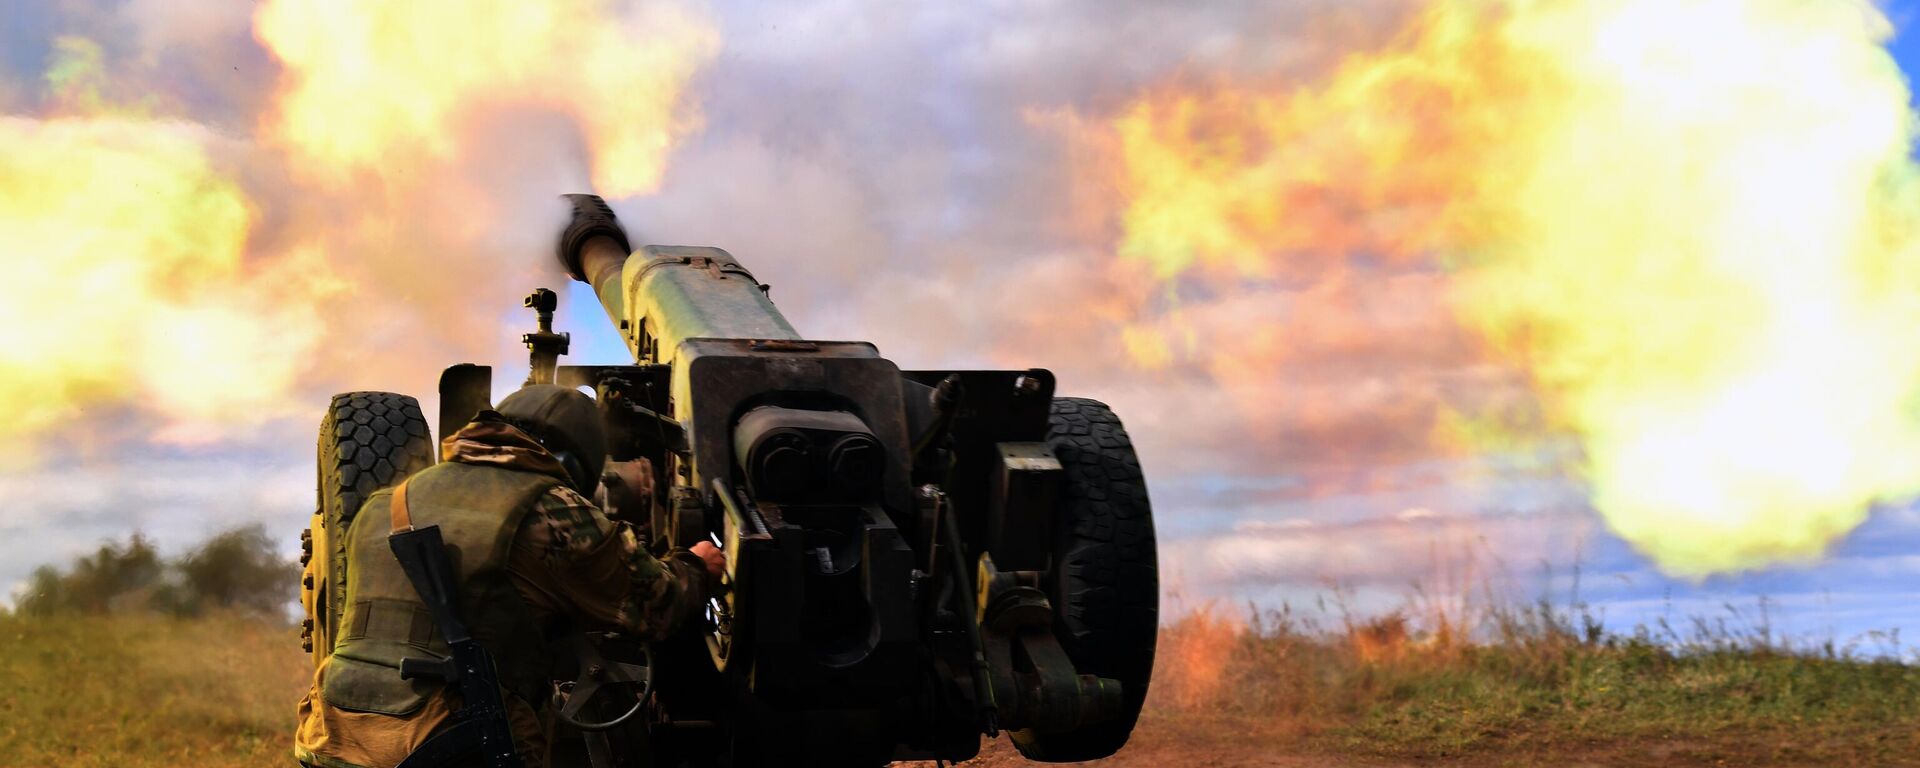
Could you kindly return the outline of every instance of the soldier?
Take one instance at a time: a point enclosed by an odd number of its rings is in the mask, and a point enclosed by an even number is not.
[[[494,656],[518,752],[529,768],[545,763],[548,702],[558,654],[548,647],[561,626],[617,630],[644,639],[664,639],[699,613],[707,583],[724,568],[724,555],[706,541],[659,561],[649,554],[626,524],[614,524],[589,502],[605,456],[603,427],[591,398],[578,391],[548,384],[522,388],[442,442],[443,461],[403,483],[402,503],[414,526],[440,525],[454,559],[466,626]],[[394,492],[390,488],[371,496],[350,527],[343,627],[332,655],[317,669],[312,687],[300,703],[295,754],[305,765],[329,768],[385,768],[395,765],[446,724],[453,710],[444,683],[399,676],[400,659],[447,653],[429,614],[386,543]]]

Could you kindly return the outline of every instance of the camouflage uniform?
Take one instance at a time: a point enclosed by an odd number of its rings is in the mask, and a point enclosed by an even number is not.
[[[562,620],[646,638],[664,638],[686,622],[699,608],[705,571],[698,557],[679,550],[663,561],[652,556],[626,524],[612,522],[587,499],[563,483],[553,485],[535,499],[513,535],[505,567],[514,591],[542,627]],[[421,708],[399,717],[330,705],[324,693],[328,664],[323,662],[316,670],[311,689],[300,703],[295,754],[305,764],[335,768],[391,767],[429,737],[453,713],[443,691],[432,694]],[[444,461],[547,475],[566,481],[567,471],[539,442],[494,414],[486,413],[442,443]],[[546,701],[532,701],[508,691],[504,697],[512,717],[518,750],[531,768],[544,764]],[[368,501],[368,507],[389,502],[385,493]],[[368,513],[385,519],[384,509]]]

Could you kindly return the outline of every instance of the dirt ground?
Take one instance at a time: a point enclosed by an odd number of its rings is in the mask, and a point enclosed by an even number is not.
[[[1628,685],[1635,706],[1600,697],[1600,707],[1559,704],[1560,698],[1601,692],[1554,687],[1547,703],[1520,710],[1515,692],[1497,688],[1494,672],[1458,665],[1408,671],[1344,701],[1367,709],[1341,717],[1256,698],[1268,689],[1293,697],[1348,695],[1350,686],[1311,688],[1315,676],[1346,668],[1301,657],[1314,648],[1297,644],[1286,657],[1269,652],[1228,667],[1209,696],[1198,696],[1179,674],[1160,675],[1130,744],[1114,757],[1087,766],[1241,768],[1460,766],[1467,768],[1685,768],[1715,766],[1920,766],[1920,673],[1909,667],[1751,653],[1723,662],[1662,656],[1638,687],[1619,675],[1595,684]],[[310,665],[292,628],[228,616],[179,619],[145,616],[0,619],[0,768],[182,766],[217,768],[287,764],[294,702],[309,682]],[[1005,737],[985,742],[979,756],[961,765],[995,768],[1029,765]],[[1591,668],[1582,680],[1612,669],[1600,650],[1572,659]],[[1161,644],[1168,659],[1184,658],[1178,636]],[[1239,647],[1236,653],[1273,650],[1270,644]],[[1378,665],[1361,670],[1382,676],[1394,669]],[[1314,674],[1273,675],[1294,668]],[[1451,679],[1451,688],[1427,683]]]
[[[1417,768],[1425,765],[1464,768],[1644,768],[1744,766],[1799,766],[1828,768],[1832,763],[1746,750],[1736,745],[1675,739],[1627,744],[1597,743],[1587,746],[1561,744],[1546,748],[1521,747],[1460,755],[1399,758],[1370,755],[1365,744],[1336,744],[1324,738],[1317,739],[1280,723],[1266,723],[1244,718],[1214,718],[1149,711],[1144,713],[1130,743],[1115,757],[1077,765],[1117,768],[1157,768],[1164,765],[1185,768]],[[1005,736],[984,742],[979,757],[956,765],[972,768],[1008,768],[1043,765],[1024,760]],[[936,768],[932,762],[896,763],[910,768]],[[1917,761],[1896,761],[1885,765],[1915,765]]]
[[[1313,766],[1363,766],[1367,768],[1408,765],[1404,763],[1385,762],[1326,754],[1311,745],[1301,734],[1279,726],[1236,719],[1218,719],[1170,716],[1149,710],[1144,715],[1127,747],[1114,757],[1079,765],[1127,768],[1178,766],[1185,768],[1302,768]],[[1008,768],[1039,765],[1023,759],[1005,736],[983,742],[980,756],[958,765],[983,768]],[[934,768],[934,763],[896,763],[914,768]]]

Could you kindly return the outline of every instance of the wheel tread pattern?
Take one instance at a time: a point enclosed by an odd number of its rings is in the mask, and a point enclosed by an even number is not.
[[[1056,524],[1055,561],[1049,579],[1056,612],[1056,634],[1078,671],[1122,680],[1126,709],[1118,719],[1065,734],[1015,733],[1015,744],[1027,758],[1051,762],[1083,761],[1109,756],[1126,743],[1144,701],[1151,674],[1158,629],[1157,549],[1146,483],[1131,441],[1119,418],[1102,402],[1080,398],[1056,398],[1051,405],[1049,443],[1066,476]]]
[[[337,630],[345,607],[341,603],[346,581],[345,554],[348,528],[368,497],[431,465],[437,455],[424,414],[414,397],[388,392],[361,391],[335,395],[320,426],[318,452],[319,507],[322,523],[328,528],[329,558],[327,637],[338,637]]]

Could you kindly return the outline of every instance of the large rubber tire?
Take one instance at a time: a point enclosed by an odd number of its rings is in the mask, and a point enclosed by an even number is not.
[[[1078,672],[1120,680],[1124,697],[1123,711],[1114,719],[1068,732],[1015,731],[1009,736],[1025,758],[1046,762],[1073,762],[1109,757],[1127,743],[1147,694],[1157,640],[1159,599],[1156,542],[1149,500],[1139,461],[1120,419],[1103,403],[1083,398],[1057,398],[1052,402],[1048,442],[1064,469],[1065,481],[1056,515],[1052,569],[1047,575],[1047,588],[1055,609],[1055,633]]]
[[[347,571],[345,561],[348,528],[368,497],[433,464],[436,454],[427,421],[415,397],[385,392],[352,392],[335,395],[320,425],[318,445],[318,517],[325,531],[313,539],[325,542],[327,561],[322,569],[326,589],[316,604],[326,605],[321,647],[314,648],[316,656],[326,656],[337,633],[343,614]]]

